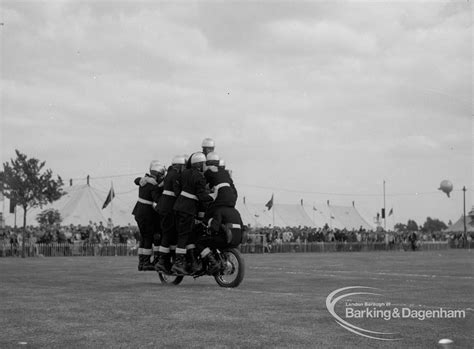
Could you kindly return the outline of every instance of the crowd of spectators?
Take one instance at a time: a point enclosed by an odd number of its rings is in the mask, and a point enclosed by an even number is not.
[[[455,245],[463,239],[462,233],[456,233],[434,232],[433,233],[418,231],[414,232],[408,231],[400,232],[379,230],[381,231],[366,230],[362,227],[353,230],[331,228],[327,225],[321,228],[307,227],[271,227],[249,228],[248,233],[249,238],[248,243],[252,243],[259,239],[263,239],[263,243],[270,245],[281,244],[286,242],[295,243],[332,242],[340,242],[338,243],[351,242],[384,243],[389,245],[409,242],[412,238],[421,242],[442,241],[447,241]]]
[[[58,224],[51,226],[27,226],[25,235],[25,244],[29,245],[42,244],[73,244],[77,243],[81,244],[130,244],[135,245],[139,239],[139,232],[137,227],[130,224],[127,226],[113,226],[110,220],[105,225],[101,222],[97,223],[90,221],[87,226],[75,225],[62,226]],[[14,256],[20,253],[23,240],[23,228],[6,227],[0,229],[0,246],[10,245]]]
[[[269,250],[274,246],[290,243],[334,242],[339,243],[384,243],[388,245],[406,244],[414,239],[422,243],[432,241],[448,241],[451,247],[461,247],[472,240],[472,236],[464,237],[462,233],[446,233],[442,232],[428,233],[420,231],[414,232],[376,231],[368,231],[362,228],[350,230],[344,229],[333,229],[326,225],[322,228],[306,227],[263,227],[247,229],[248,240],[245,242],[249,245],[262,244]],[[139,239],[139,232],[137,227],[131,225],[114,227],[110,219],[105,225],[101,222],[95,223],[90,221],[87,226],[75,225],[63,226],[59,225],[47,226],[26,226],[25,244],[32,246],[38,244],[89,244],[112,245],[123,244],[135,246]],[[0,246],[9,246],[14,255],[18,255],[21,250],[23,235],[23,228],[4,227],[0,229]]]

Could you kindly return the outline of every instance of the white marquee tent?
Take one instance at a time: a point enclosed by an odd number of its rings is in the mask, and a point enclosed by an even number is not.
[[[457,221],[446,229],[445,232],[451,233],[452,232],[464,232],[464,216],[461,216]],[[471,210],[466,216],[466,231],[469,232],[474,232],[474,205]]]
[[[263,204],[255,204],[238,202],[237,207],[245,224],[254,227],[269,227],[273,226],[282,227],[305,227],[322,227],[327,224],[331,228],[336,228],[341,229],[345,228],[349,230],[363,228],[367,230],[372,230],[374,229],[360,214],[354,206],[339,206],[319,204],[310,206],[298,204],[274,204],[270,210]]]
[[[59,211],[63,220],[61,225],[88,225],[90,221],[98,223],[102,221],[105,224],[110,217],[115,226],[124,226],[130,223],[134,225],[136,224],[131,213],[134,203],[127,203],[121,202],[120,198],[115,197],[109,205],[103,210],[102,207],[105,201],[107,194],[87,184],[82,185],[77,185],[64,188],[65,194],[58,200],[41,208],[36,208],[30,209],[27,213],[27,225],[38,226],[36,218],[39,213],[47,209],[55,209]],[[23,225],[23,209],[17,205],[16,223],[18,227]],[[7,226],[13,226],[15,222],[15,215],[5,212],[5,221]]]

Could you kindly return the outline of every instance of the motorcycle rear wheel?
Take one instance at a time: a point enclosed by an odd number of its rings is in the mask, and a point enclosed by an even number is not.
[[[159,280],[160,278],[161,283],[169,285],[177,285],[181,283],[184,277],[183,275],[171,275],[160,272],[158,272]]]

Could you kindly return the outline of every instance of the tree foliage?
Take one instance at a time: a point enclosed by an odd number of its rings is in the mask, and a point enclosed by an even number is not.
[[[55,181],[51,169],[44,170],[45,163],[33,158],[29,158],[18,150],[15,150],[16,154],[16,159],[12,159],[8,162],[3,163],[3,170],[0,174],[0,178],[3,183],[3,187],[4,195],[23,208],[23,234],[25,233],[27,212],[29,208],[37,207],[41,207],[58,199],[63,195],[62,187],[63,181],[59,175]],[[23,258],[25,255],[25,239],[23,236],[22,252]]]
[[[62,218],[59,211],[55,209],[48,209],[43,211],[37,215],[36,219],[41,226],[54,226],[52,225],[60,224],[62,220]]]
[[[419,229],[419,227],[417,223],[415,222],[417,221],[412,220],[408,220],[407,223],[407,231],[418,231]]]
[[[445,223],[438,219],[433,219],[429,217],[428,217],[423,225],[422,230],[425,232],[433,233],[434,232],[439,232],[447,228],[447,226]]]
[[[398,223],[394,225],[394,230],[398,232],[405,232],[407,230],[407,226],[404,224],[402,223]]]
[[[5,196],[13,200],[19,205],[23,207],[26,213],[28,208],[37,207],[41,207],[58,199],[63,195],[62,187],[63,181],[59,175],[56,180],[52,179],[53,175],[50,169],[43,170],[45,162],[41,162],[37,159],[33,158],[28,159],[26,155],[16,149],[16,159],[11,159],[10,163],[6,162],[3,165],[3,171],[1,174],[4,184]]]
[[[394,226],[394,230],[401,233],[416,231],[418,231],[419,228],[417,223],[413,220],[409,219],[406,224],[400,223],[396,223]]]

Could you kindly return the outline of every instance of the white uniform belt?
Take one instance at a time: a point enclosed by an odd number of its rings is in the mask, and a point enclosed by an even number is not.
[[[173,196],[171,197],[176,197],[175,193],[173,191],[165,190],[163,192],[164,195]]]
[[[230,187],[230,184],[228,183],[221,183],[215,186],[214,187],[214,191],[218,191],[220,188],[225,187]]]
[[[181,191],[181,195],[185,197],[199,201],[198,197],[197,196],[184,191]]]
[[[143,199],[139,197],[138,200],[138,202],[149,205],[153,205],[153,202],[148,200]]]
[[[231,228],[234,229],[241,229],[241,225],[239,224],[231,224]]]

